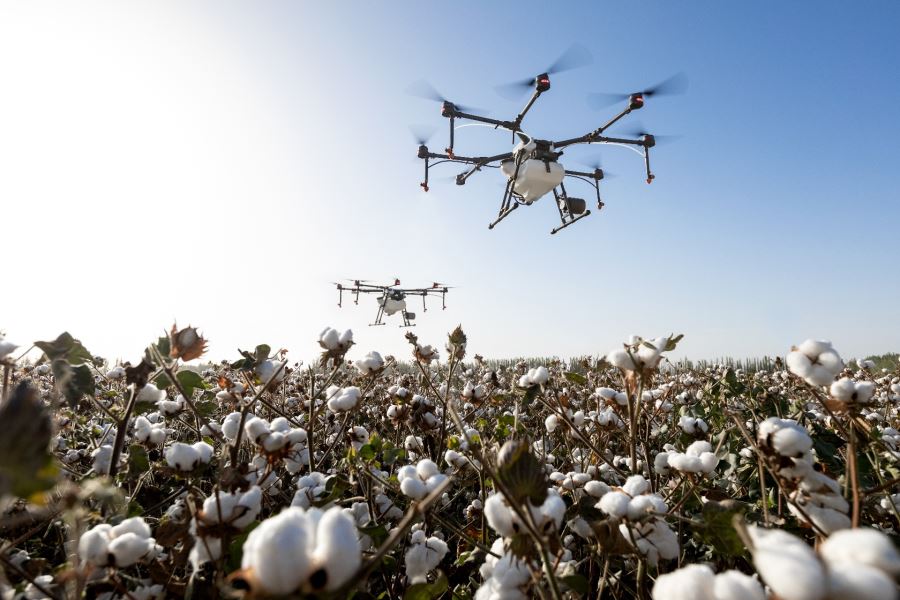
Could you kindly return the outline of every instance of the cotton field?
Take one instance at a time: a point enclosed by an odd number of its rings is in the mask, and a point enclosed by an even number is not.
[[[171,334],[131,353],[138,360],[113,365],[93,355],[70,334],[37,343],[0,339],[3,402],[0,411],[0,598],[349,598],[474,599],[651,598],[655,600],[880,600],[898,598],[900,498],[900,364],[845,359],[827,340],[798,340],[766,369],[748,370],[725,366],[691,368],[668,360],[683,336],[634,337],[592,359],[532,361],[500,366],[474,353],[461,327],[442,340],[420,340],[409,332],[406,356],[384,356],[349,330],[327,328],[310,345],[322,353],[315,364],[302,364],[264,344],[216,363],[206,353],[206,341],[197,329],[172,327]]]

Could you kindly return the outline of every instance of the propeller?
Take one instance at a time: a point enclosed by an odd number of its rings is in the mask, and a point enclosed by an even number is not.
[[[433,137],[437,130],[437,128],[430,125],[410,125],[409,129],[417,144],[421,146],[427,144],[429,140]]]
[[[453,289],[457,286],[449,286],[445,284],[438,282],[433,282],[432,287],[432,289]]]
[[[487,111],[474,107],[460,104],[450,101],[444,96],[428,82],[424,80],[419,80],[410,85],[406,91],[409,95],[429,100],[445,103],[449,103],[456,107],[458,111],[470,113],[486,113]]]
[[[682,71],[653,86],[644,90],[627,93],[593,93],[588,95],[588,104],[591,108],[596,110],[627,100],[633,96],[641,96],[645,98],[667,95],[676,95],[684,93],[688,87],[688,78]]]
[[[605,169],[603,167],[602,161],[599,155],[585,160],[579,160],[578,163],[587,166],[590,170],[595,172],[599,171],[603,175],[598,179],[603,179],[612,178],[616,176],[615,174],[609,172]]]
[[[640,138],[646,136],[652,136],[656,144],[665,143],[676,141],[682,137],[681,135],[664,135],[652,134],[639,124],[623,131],[620,134],[630,137],[636,137]]]
[[[541,75],[550,75],[586,66],[593,62],[592,56],[588,49],[579,44],[574,44],[559,56]],[[536,84],[539,75],[497,86],[495,88],[500,95],[510,99],[517,100]]]

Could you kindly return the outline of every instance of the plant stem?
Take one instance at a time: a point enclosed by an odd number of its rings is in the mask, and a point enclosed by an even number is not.
[[[112,453],[108,474],[111,479],[115,477],[118,470],[118,463],[123,447],[130,417],[136,402],[137,392],[137,385],[132,383],[129,399],[127,403],[125,412],[121,419],[117,422],[117,431]]]

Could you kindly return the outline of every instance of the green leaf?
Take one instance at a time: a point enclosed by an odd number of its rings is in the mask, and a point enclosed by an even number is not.
[[[171,381],[165,373],[160,373],[153,381],[157,388],[162,389],[168,388],[172,385]]]
[[[93,395],[95,390],[95,384],[93,375],[89,367],[83,364],[77,366],[73,366],[63,359],[54,359],[51,364],[51,370],[54,376],[57,388],[66,398],[71,407],[77,407],[79,401],[85,395]]]
[[[38,341],[33,344],[42,350],[50,361],[62,360],[72,365],[78,365],[93,361],[93,357],[89,351],[76,339],[67,332],[65,332],[52,341]]]
[[[703,525],[696,530],[697,537],[703,542],[712,546],[717,553],[729,556],[740,556],[746,554],[746,549],[732,523],[734,515],[741,513],[741,505],[733,502],[723,503],[711,501],[703,505],[700,519]]]
[[[50,489],[55,483],[58,471],[49,451],[49,446],[52,430],[52,423],[50,413],[39,397],[36,389],[24,380],[15,389],[11,395],[0,407],[0,421],[3,427],[3,433],[0,437],[0,498],[9,493],[22,498],[28,498],[35,494]]]
[[[567,380],[571,382],[579,385],[583,385],[587,383],[586,377],[578,373],[574,372],[565,372],[564,375]]]
[[[359,528],[359,532],[362,534],[367,535],[371,538],[376,546],[381,544],[388,536],[388,532],[385,526],[381,525],[364,527]]]
[[[370,444],[366,444],[361,446],[358,452],[359,457],[363,460],[368,462],[375,459],[376,454],[374,450]]]
[[[128,475],[131,477],[136,477],[148,471],[150,467],[150,461],[146,449],[139,444],[133,444],[129,447],[128,462]]]
[[[406,451],[402,448],[390,447],[384,449],[383,456],[383,462],[385,466],[391,466],[397,462],[397,460],[405,460],[406,456]]]
[[[431,600],[438,597],[448,590],[449,586],[447,578],[442,572],[435,582],[431,583],[419,583],[408,587],[404,595],[404,600]]]
[[[211,418],[215,413],[217,409],[217,405],[213,402],[209,401],[199,402],[195,404],[197,411],[199,415],[207,418]]]
[[[589,582],[585,576],[578,574],[567,575],[559,579],[563,583],[569,588],[579,594],[586,595],[589,590]]]
[[[169,336],[161,336],[155,344],[161,356],[165,358],[169,356],[171,352],[171,344]]]
[[[199,374],[190,370],[185,369],[180,371],[176,374],[176,378],[189,399],[193,397],[194,390],[199,389],[206,389],[207,385]]]

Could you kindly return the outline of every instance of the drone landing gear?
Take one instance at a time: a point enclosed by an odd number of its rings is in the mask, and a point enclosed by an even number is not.
[[[565,228],[591,214],[591,210],[586,210],[586,204],[584,200],[580,198],[569,197],[566,192],[565,187],[561,184],[558,192],[555,187],[553,192],[559,212],[562,225],[551,230],[551,235],[555,234]]]
[[[489,224],[488,228],[492,230],[497,224],[505,218],[516,209],[520,205],[517,203],[507,203],[511,205],[502,208],[496,220]]]
[[[520,204],[514,196],[513,187],[519,172],[519,166],[517,165],[512,177],[507,182],[499,213],[496,220],[489,224],[488,228],[491,230],[517,208]]]

